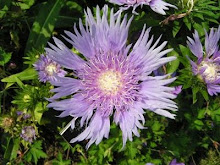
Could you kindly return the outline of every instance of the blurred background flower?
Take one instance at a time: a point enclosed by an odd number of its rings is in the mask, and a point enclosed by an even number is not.
[[[40,59],[34,64],[33,64],[35,68],[38,72],[39,78],[40,81],[45,83],[47,81],[54,81],[56,80],[56,76],[63,77],[65,76],[66,72],[62,69],[61,68],[59,64],[58,64],[54,61],[49,58],[49,57],[42,54],[40,57]]]
[[[193,74],[198,76],[207,86],[208,93],[212,96],[217,94],[220,93],[220,52],[218,44],[220,37],[220,26],[216,29],[212,28],[209,34],[206,33],[205,40],[205,51],[203,51],[203,47],[200,41],[199,36],[197,30],[193,35],[194,41],[192,38],[188,37],[188,41],[187,43],[189,47],[192,52],[197,58],[197,62],[190,60],[191,65]]]

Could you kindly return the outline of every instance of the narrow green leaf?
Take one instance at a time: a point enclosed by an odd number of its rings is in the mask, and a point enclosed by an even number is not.
[[[179,24],[181,23],[177,21],[174,21],[174,26],[172,31],[173,35],[173,37],[175,37],[179,31],[182,25],[183,24]]]
[[[11,58],[11,53],[6,53],[0,46],[0,65],[3,66],[7,63],[8,63]]]
[[[42,51],[47,42],[51,36],[54,29],[54,26],[56,22],[60,10],[63,5],[64,1],[62,0],[50,0],[43,4],[42,5],[42,6],[37,17],[33,24],[26,46],[25,53],[26,53],[31,50],[34,49]]]
[[[4,158],[3,156],[4,160],[8,161],[9,160],[10,160],[11,153],[13,146],[13,139],[11,138],[10,137],[7,141],[6,149],[4,153]]]
[[[12,160],[16,158],[17,156],[17,151],[19,150],[20,144],[20,140],[21,139],[17,138],[13,140],[13,147],[11,153],[10,160]]]
[[[199,119],[203,119],[204,118],[206,113],[205,114],[206,110],[207,109],[200,109],[198,110],[198,114],[197,118]]]
[[[37,73],[33,68],[29,68],[21,72],[10,76],[2,79],[1,81],[4,82],[13,83],[18,82],[18,78],[20,81],[28,80],[32,80],[36,78],[37,78]]]
[[[11,0],[0,0],[0,18],[2,18],[8,10],[11,5]]]
[[[203,125],[205,124],[200,120],[196,120],[195,119],[194,124],[196,128],[196,129],[201,130]]]
[[[30,8],[34,3],[35,0],[22,0],[21,2],[17,2],[16,5],[18,5],[22,8],[21,9],[25,10]]]
[[[183,21],[189,30],[191,30],[192,26],[191,22],[188,17],[184,17],[183,20]]]
[[[179,56],[179,54],[174,50],[172,51],[166,55],[169,56],[173,56],[177,57],[176,60],[172,61],[167,64],[167,73],[171,73],[171,74],[175,72],[178,68],[180,62],[178,58]]]
[[[193,103],[194,105],[197,101],[197,94],[199,90],[199,87],[194,87],[192,88],[193,98]]]
[[[201,93],[206,101],[210,100],[209,99],[208,92],[205,90],[201,90]]]
[[[199,36],[203,36],[205,34],[204,29],[204,28],[201,24],[197,23],[194,23],[193,26],[198,32],[199,34]]]
[[[43,114],[44,111],[45,113],[46,108],[46,104],[44,104],[40,102],[38,103],[37,104],[34,110],[34,116],[38,123],[40,124],[41,123],[41,119]]]

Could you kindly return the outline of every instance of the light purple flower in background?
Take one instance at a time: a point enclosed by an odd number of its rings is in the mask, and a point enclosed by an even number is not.
[[[32,143],[35,138],[36,140],[36,134],[35,130],[33,126],[25,126],[22,130],[21,135],[20,133],[20,138],[21,136],[24,140],[29,142]]]
[[[64,77],[66,73],[65,71],[61,69],[60,65],[58,64],[54,61],[49,58],[49,57],[42,54],[39,59],[34,65],[35,69],[38,71],[39,79],[42,82],[51,81],[55,81],[57,76],[62,77]]]
[[[136,14],[135,9],[139,6],[147,5],[150,6],[150,7],[153,11],[163,15],[166,15],[165,10],[169,10],[168,6],[169,7],[171,7],[177,9],[177,7],[171,4],[167,3],[162,0],[111,0],[108,2],[116,4],[121,6],[120,9],[120,11],[123,11],[129,9],[131,7],[133,7],[133,11],[132,12]]]
[[[123,138],[123,146],[125,146],[127,140],[132,141],[132,134],[139,136],[138,129],[144,129],[145,120],[143,114],[145,113],[144,109],[151,111],[163,116],[173,119],[175,115],[168,111],[177,111],[177,104],[171,100],[177,97],[172,92],[175,88],[166,86],[177,78],[167,78],[169,75],[159,76],[149,76],[155,70],[166,63],[176,59],[175,57],[163,57],[173,49],[163,50],[167,42],[158,45],[160,38],[153,42],[153,36],[150,38],[150,29],[143,28],[141,35],[134,45],[126,45],[129,28],[132,18],[127,21],[127,15],[123,19],[119,13],[116,17],[112,9],[108,17],[108,7],[104,6],[102,13],[97,6],[96,13],[96,17],[93,16],[91,10],[87,9],[86,15],[85,28],[80,19],[79,24],[79,30],[74,26],[75,35],[68,31],[65,32],[67,36],[65,39],[84,56],[86,60],[81,58],[70,50],[58,39],[54,38],[55,45],[49,44],[51,48],[46,48],[49,57],[64,67],[74,71],[74,77],[60,77],[50,83],[58,87],[52,90],[56,94],[48,100],[52,102],[47,106],[62,112],[59,117],[73,116],[71,127],[75,128],[75,121],[81,118],[80,123],[81,127],[85,125],[85,130],[78,136],[72,139],[71,143],[88,139],[87,149],[92,143],[98,144],[102,141],[103,137],[108,138],[110,129],[110,116],[112,116],[115,123],[121,127]],[[62,97],[72,95],[72,97],[66,99],[58,100]]]
[[[217,30],[212,28],[209,35],[208,35],[206,31],[205,44],[205,51],[203,51],[203,47],[200,41],[199,36],[197,30],[193,35],[194,40],[188,37],[188,41],[187,43],[191,51],[197,58],[197,62],[193,62],[191,59],[190,61],[192,68],[193,74],[198,76],[207,86],[207,88],[209,95],[213,96],[214,95],[218,95],[219,92],[220,94],[220,51],[218,46],[218,42],[220,37],[220,25]]]
[[[179,95],[177,94],[181,93],[182,89],[182,85],[178,85],[180,86],[175,86],[175,89],[172,93],[176,95]]]
[[[177,160],[175,159],[173,159],[170,163],[169,165],[186,165],[183,163],[177,163]]]
[[[24,113],[22,111],[16,111],[17,116],[20,116]]]
[[[25,120],[31,117],[31,115],[29,114],[25,114],[23,117]]]

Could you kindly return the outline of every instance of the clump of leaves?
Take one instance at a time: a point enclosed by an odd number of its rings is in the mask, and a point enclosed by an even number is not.
[[[207,157],[201,160],[200,165],[219,165],[220,163],[220,153],[214,150],[209,150],[207,154]]]
[[[30,148],[26,154],[24,158],[27,162],[34,162],[36,165],[38,161],[40,158],[47,158],[47,154],[42,150],[42,141],[38,140],[39,141],[36,141],[32,144]]]

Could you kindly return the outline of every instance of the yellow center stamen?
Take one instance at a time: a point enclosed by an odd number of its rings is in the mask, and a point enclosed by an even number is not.
[[[201,67],[206,67],[205,71],[203,73],[208,80],[213,81],[215,80],[218,74],[217,71],[217,66],[214,64],[206,62],[202,62],[201,65]]]
[[[45,69],[46,71],[49,75],[53,75],[54,72],[56,72],[56,66],[53,64],[48,65]]]
[[[98,85],[101,90],[105,93],[109,95],[115,94],[119,91],[122,86],[121,78],[121,74],[117,72],[109,70],[110,71],[107,71],[101,74],[98,78]]]

